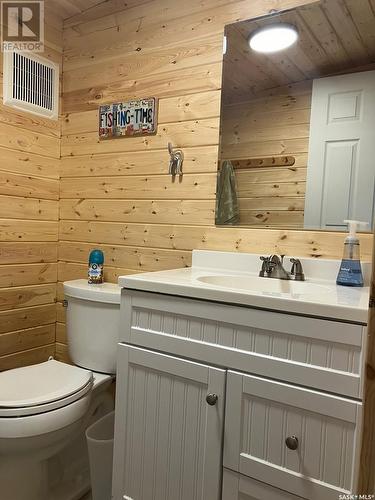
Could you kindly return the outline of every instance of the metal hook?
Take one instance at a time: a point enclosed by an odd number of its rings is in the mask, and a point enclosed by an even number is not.
[[[174,151],[172,145],[169,141],[168,143],[168,150],[170,157],[169,170],[169,174],[173,176],[177,175],[181,176],[183,175],[182,168],[184,157],[182,150],[178,150]]]

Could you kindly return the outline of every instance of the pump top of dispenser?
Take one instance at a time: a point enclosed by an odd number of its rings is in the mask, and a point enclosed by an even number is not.
[[[354,220],[344,220],[344,222],[348,224],[348,227],[349,233],[345,240],[345,244],[358,244],[359,246],[359,240],[357,236],[357,229],[363,229],[367,227],[368,223],[366,222]]]

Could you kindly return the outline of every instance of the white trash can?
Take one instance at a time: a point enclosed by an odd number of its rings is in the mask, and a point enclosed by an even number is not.
[[[113,456],[114,426],[114,411],[112,411],[87,428],[86,433],[90,467],[90,471],[92,491],[92,496],[93,500],[111,500]]]

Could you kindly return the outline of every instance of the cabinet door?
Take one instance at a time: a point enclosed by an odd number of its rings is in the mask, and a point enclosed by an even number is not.
[[[314,500],[337,500],[339,494],[348,494],[353,491],[356,477],[355,465],[358,461],[358,454],[360,441],[361,403],[340,397],[253,376],[229,371],[227,377],[227,389],[224,446],[224,466],[252,478],[304,498]]]
[[[219,500],[221,493],[221,484],[223,420],[225,391],[225,371],[197,363],[126,345],[120,345],[118,354],[113,489],[113,499],[118,500],[128,499],[140,500]]]
[[[223,489],[222,500],[303,500],[302,498],[291,494],[250,478],[248,477],[224,468],[223,475]]]

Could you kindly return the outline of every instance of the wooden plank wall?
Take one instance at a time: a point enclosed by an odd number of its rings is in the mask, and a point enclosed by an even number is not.
[[[17,111],[0,104],[0,291],[0,370],[46,360],[49,355],[53,355],[55,351],[55,341],[57,262],[59,177],[60,149],[60,120],[53,121],[30,114]],[[61,64],[62,56],[62,22],[51,12],[46,9],[46,50],[42,55]],[[0,86],[2,94],[2,80]],[[0,62],[2,68],[2,56]]]
[[[343,234],[336,233],[214,227],[215,190],[219,135],[219,121],[223,26],[234,21],[267,14],[271,9],[288,8],[310,2],[306,0],[191,0],[185,3],[174,0],[149,0],[128,3],[129,8],[120,10],[115,0],[110,0],[98,8],[93,7],[87,13],[70,18],[64,25],[64,112],[61,148],[62,156],[60,202],[58,285],[58,298],[62,299],[61,281],[86,276],[88,251],[99,245],[106,253],[106,280],[114,281],[122,274],[188,266],[191,262],[191,250],[196,248],[269,253],[274,252],[320,257],[341,257]],[[149,96],[160,98],[158,135],[142,138],[125,138],[99,142],[97,128],[97,109],[99,104]],[[173,180],[167,175],[168,164],[167,141],[183,149],[185,156],[183,181]],[[67,359],[63,309],[60,304],[58,308],[57,352],[61,359]],[[362,254],[369,260],[371,253],[371,235],[362,237]]]
[[[303,221],[306,181],[307,159],[309,135],[312,85],[312,81],[306,81],[304,85],[281,87],[259,98],[244,102],[223,106],[222,116],[220,158],[230,160],[289,155],[295,157],[295,165],[288,167],[275,167],[261,168],[257,167],[236,171],[241,224],[253,226],[285,226],[295,228],[303,228]]]

